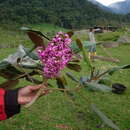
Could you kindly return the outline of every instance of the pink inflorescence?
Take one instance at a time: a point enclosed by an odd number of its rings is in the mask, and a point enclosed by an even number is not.
[[[44,65],[43,71],[45,76],[48,78],[50,78],[57,77],[59,74],[60,70],[62,70],[71,59],[72,57],[72,52],[70,46],[71,42],[71,38],[70,40],[69,35],[62,32],[58,32],[54,38],[49,42],[47,48],[44,50],[43,51],[40,47],[38,50],[38,52],[37,50],[39,56],[41,60]]]

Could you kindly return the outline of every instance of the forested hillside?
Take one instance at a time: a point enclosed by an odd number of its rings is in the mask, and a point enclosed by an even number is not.
[[[26,24],[45,23],[43,22],[55,24],[62,27],[69,28],[80,28],[87,27],[89,26],[99,24],[97,25],[112,24],[119,24],[122,22],[127,22],[129,17],[125,17],[120,15],[112,14],[101,9],[96,5],[91,3],[91,2],[84,0],[0,0],[0,22],[3,23],[15,23]]]
[[[126,1],[118,2],[114,3],[109,6],[109,8],[111,8],[113,12],[117,13],[124,14],[130,13],[130,1],[128,0],[124,0]]]

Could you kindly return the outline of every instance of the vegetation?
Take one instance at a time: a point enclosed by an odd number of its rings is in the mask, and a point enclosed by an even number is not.
[[[7,25],[1,25],[0,30],[0,48],[5,48],[16,47],[20,44],[22,44],[26,46],[30,46],[31,44],[31,43],[28,37],[22,32],[20,28],[22,27],[18,24],[16,25],[18,26],[12,26],[14,27]],[[26,25],[27,27],[31,29],[32,28],[36,30],[38,30],[44,33],[44,34],[49,36],[50,37],[54,36],[56,32],[61,31],[66,31],[68,30],[63,28],[50,24],[41,24],[35,25],[31,24],[33,25]]]
[[[15,116],[13,118],[0,123],[0,129],[13,130],[23,129],[24,130],[28,129],[29,130],[43,130],[41,129],[50,130],[57,130],[64,126],[65,127],[69,127],[66,129],[81,130],[90,129],[95,130],[99,128],[103,130],[112,130],[106,126],[100,124],[102,123],[94,113],[89,109],[90,101],[96,104],[102,111],[108,115],[110,119],[116,123],[120,128],[121,129],[125,130],[130,129],[129,114],[130,112],[128,108],[130,107],[129,100],[130,90],[129,85],[130,87],[129,78],[130,72],[127,70],[122,71],[124,72],[120,71],[119,73],[115,73],[112,78],[112,82],[117,82],[125,84],[127,86],[127,90],[124,94],[120,95],[97,92],[92,92],[81,90],[79,90],[76,94],[76,103],[78,104],[75,108],[72,101],[71,103],[67,96],[59,92],[52,93],[45,97],[41,97],[38,102],[28,109],[22,108],[22,110],[20,114]],[[122,45],[117,48],[109,48],[108,51],[111,52],[111,55],[116,58],[119,58],[121,62],[117,64],[119,65],[130,64],[129,53],[129,46],[128,44],[126,45]],[[98,60],[96,60],[93,64],[97,67],[105,70],[111,66],[116,66],[116,64],[107,62],[103,62]],[[16,51],[16,48],[8,48],[6,49],[0,49],[1,54],[0,57],[1,60],[6,57],[11,53]],[[79,78],[80,76],[85,75],[87,70],[86,65],[83,61],[81,64],[83,69],[81,73],[74,72],[75,76],[75,77]],[[103,48],[98,47],[97,50],[97,54],[100,55],[107,56],[107,54],[101,49]],[[23,79],[20,83],[18,87],[24,86],[29,84],[31,84]],[[77,85],[69,79],[66,79],[69,81],[70,87],[74,88]],[[7,34],[8,38],[8,41],[13,40],[12,38],[13,36],[8,33],[5,32],[5,37]],[[27,39],[23,39],[28,45],[28,47],[32,44],[28,43],[28,39],[23,33],[22,35]],[[102,41],[106,35],[107,34],[102,34],[102,39],[99,39]],[[55,86],[56,86],[55,82],[51,81],[49,82]],[[121,32],[114,32],[113,35],[117,36],[117,34]],[[16,43],[19,43],[19,38],[18,41],[16,39]],[[23,37],[19,34],[16,34],[20,37]],[[0,79],[1,82],[5,79]],[[69,70],[67,69],[66,68],[65,72]],[[84,95],[84,97],[81,96]]]
[[[119,25],[122,23],[128,23],[130,18],[128,14],[127,16],[113,14],[105,11],[101,9],[96,5],[95,5],[88,1],[84,0],[64,0],[66,1],[58,0],[27,0],[0,0],[0,8],[1,16],[0,14],[1,23],[5,24],[6,23],[10,24],[13,23],[13,24],[17,23],[25,25],[26,24],[45,23],[49,23],[60,26],[66,28],[86,28],[93,25],[115,25]]]
[[[108,32],[104,34],[97,34],[97,36],[96,36],[98,41],[117,41],[119,37],[124,33],[121,32]]]

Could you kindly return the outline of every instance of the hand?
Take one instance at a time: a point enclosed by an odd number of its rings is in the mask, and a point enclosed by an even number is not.
[[[18,102],[19,104],[24,105],[30,102],[31,100],[32,102],[32,100],[35,96],[37,92],[41,87],[40,85],[38,86],[29,86],[22,88],[18,91]],[[49,90],[44,90],[42,94],[43,95],[45,95],[49,93]]]

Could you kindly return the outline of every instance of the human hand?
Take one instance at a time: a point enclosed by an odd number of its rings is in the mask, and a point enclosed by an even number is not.
[[[22,105],[25,105],[31,102],[35,96],[38,91],[41,87],[40,85],[36,86],[27,86],[23,88],[21,88],[18,92],[18,103]],[[42,95],[45,95],[49,93],[49,89],[48,91],[47,89],[43,91]]]

